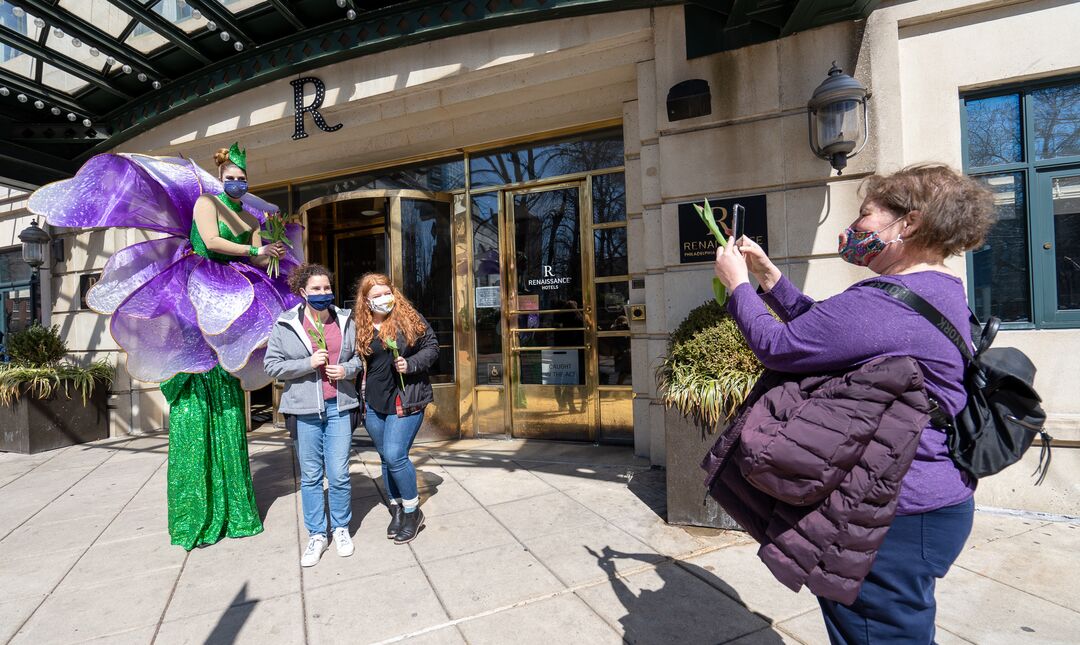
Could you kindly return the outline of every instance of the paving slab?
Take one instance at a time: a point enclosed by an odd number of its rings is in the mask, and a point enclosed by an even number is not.
[[[154,635],[157,630],[157,626],[148,626],[119,633],[109,634],[109,635],[80,642],[80,645],[144,645],[148,643],[154,642]]]
[[[0,601],[0,641],[7,643],[20,627],[33,613],[46,597],[46,593],[38,593],[34,594],[21,594],[13,595],[5,594],[5,598]],[[13,588],[5,582],[3,589],[7,590]]]
[[[248,644],[259,645],[297,643],[304,643],[304,617],[299,593],[263,600],[236,604],[226,609],[178,620],[163,622],[153,642],[157,645],[235,645]]]
[[[229,544],[230,548],[240,546],[244,548],[221,549],[222,543],[190,552],[179,579],[164,619],[169,621],[203,614],[242,603],[300,592],[299,551],[292,545],[267,548],[255,548],[248,539],[226,540],[234,543],[249,542],[245,545]]]
[[[1028,518],[999,514],[977,512],[978,521],[974,523],[971,533],[965,545],[965,550],[975,548],[993,541],[1018,535],[1046,525],[1048,522]]]
[[[819,608],[818,608],[774,625],[774,629],[784,637],[791,637],[806,645],[830,645],[830,641]]]
[[[483,505],[490,505],[532,497],[543,494],[555,492],[555,488],[527,470],[519,469],[509,459],[495,463],[480,465],[463,465],[458,461],[440,461],[453,480],[460,484]]]
[[[135,568],[139,573],[177,577],[186,555],[183,549],[172,545],[160,535],[155,534],[119,542],[96,544],[86,550],[63,579],[57,588],[56,593],[92,588],[105,583],[123,584]]]
[[[436,487],[423,488],[419,490],[420,504],[426,516],[432,518],[465,510],[480,509],[480,503],[460,485],[452,481],[448,481]]]
[[[937,623],[956,635],[973,642],[988,645],[998,645],[1031,643],[1054,644],[1075,644],[1080,633],[1080,614],[1022,591],[960,567],[953,567],[945,578],[938,583],[937,591],[938,607]]]
[[[409,545],[420,562],[429,562],[489,549],[500,545],[517,544],[514,536],[508,531],[483,507],[431,518],[425,521],[426,526],[415,540]]]
[[[438,595],[452,618],[461,618],[550,594],[563,589],[563,585],[531,554],[518,544],[509,544],[485,550],[423,564],[424,570]]]
[[[819,607],[816,597],[804,588],[797,594],[777,581],[757,556],[757,543],[722,548],[688,559],[680,565],[709,581],[752,611],[772,622],[782,622]]]
[[[12,559],[34,556],[48,557],[56,549],[84,549],[89,546],[110,522],[116,514],[97,514],[51,522],[45,522],[32,519],[10,533],[0,541],[0,562],[6,562]],[[95,510],[91,508],[86,511]]]
[[[377,507],[359,523],[359,527],[352,535],[355,548],[353,556],[343,558],[337,555],[335,547],[331,544],[316,566],[301,569],[305,592],[318,588],[358,578],[364,578],[396,570],[415,567],[417,563],[412,550],[408,546],[395,544],[384,536],[388,515],[384,514],[381,507]],[[295,562],[298,567],[302,548],[306,543],[306,532],[304,532],[303,544],[298,546],[295,552]],[[354,524],[359,516],[354,511]]]
[[[470,645],[504,645],[511,642],[517,645],[550,645],[554,643],[578,643],[594,645],[619,644],[623,642],[621,634],[574,594],[566,593],[558,596],[460,623],[459,627]]]
[[[611,524],[602,521],[595,523],[523,540],[530,552],[556,575],[567,588],[605,580],[615,572],[622,574],[665,561],[666,557],[657,553],[641,541]]]
[[[86,549],[71,549],[57,550],[46,556],[37,555],[13,558],[9,557],[4,559],[0,568],[0,586],[4,600],[50,593],[82,555]]]
[[[966,549],[956,561],[959,566],[1076,611],[1080,611],[1080,560],[1076,559],[1080,543],[1080,524],[1052,523],[1036,527],[1028,531],[996,540],[989,549],[984,545]],[[1032,558],[1032,553],[1039,553],[1041,557]]]
[[[612,487],[618,489],[625,488],[633,476],[648,469],[640,467],[616,465],[575,464],[559,463],[551,464],[547,463],[518,461],[519,464],[550,485],[560,490],[567,490],[584,487]]]
[[[167,506],[165,500],[161,499],[156,503],[149,505],[133,506],[129,504],[116,516],[95,543],[102,544],[127,540],[153,535],[168,544],[168,523]]]
[[[305,593],[308,627],[308,642],[313,644],[334,643],[370,643],[445,623],[448,619],[422,570],[415,566],[407,568],[321,587]]]
[[[123,633],[137,628],[155,625],[159,621],[173,586],[175,575],[152,574],[130,575],[124,584],[106,584],[87,589],[78,589],[50,595],[12,639],[12,644],[70,643]]]
[[[610,624],[617,625],[620,632],[629,643],[653,643],[670,642],[672,634],[679,634],[678,643],[722,643],[765,628],[767,623],[716,589],[676,565],[664,563],[655,568],[622,578],[617,576],[606,583],[578,590],[577,594]]]
[[[603,519],[591,510],[560,491],[520,500],[491,505],[488,508],[495,518],[519,539],[536,537],[595,523]]]

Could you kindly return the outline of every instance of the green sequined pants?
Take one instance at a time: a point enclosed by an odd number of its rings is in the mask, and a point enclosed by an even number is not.
[[[168,522],[172,543],[191,551],[193,547],[216,543],[222,536],[243,537],[259,534],[263,529],[255,501],[247,449],[244,395],[239,380],[225,372],[219,365],[203,374],[180,374],[161,384],[161,389],[170,406],[168,469]]]

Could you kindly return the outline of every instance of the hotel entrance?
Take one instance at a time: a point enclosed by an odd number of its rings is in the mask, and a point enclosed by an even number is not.
[[[430,372],[435,401],[428,409],[417,441],[435,441],[458,437],[458,403],[453,361],[454,341],[451,218],[451,198],[450,194],[413,190],[358,190],[313,200],[302,206],[299,212],[304,222],[309,260],[326,265],[334,274],[333,288],[343,306],[351,309],[356,303],[356,293],[361,277],[368,272],[385,273],[426,318],[436,334],[440,349],[439,359]]]
[[[330,268],[335,275],[334,288],[342,306],[353,307],[358,279],[368,271],[385,272],[431,324],[440,342],[440,359],[430,372],[436,401],[428,408],[418,441],[471,437],[532,438],[613,443],[633,443],[633,400],[630,328],[627,311],[631,295],[621,126],[505,147],[473,150],[411,164],[360,170],[305,182],[290,182],[259,194],[303,218],[307,257]]]
[[[572,180],[504,189],[472,196],[477,364],[476,407],[477,435],[618,443],[632,443],[633,425],[629,323],[627,313],[629,286],[623,173],[617,172],[588,174]]]

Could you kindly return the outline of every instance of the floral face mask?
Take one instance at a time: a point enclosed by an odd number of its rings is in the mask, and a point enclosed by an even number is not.
[[[898,242],[903,242],[902,236],[898,235],[896,239],[888,242],[881,241],[880,234],[903,220],[901,217],[879,231],[857,231],[852,227],[848,227],[839,239],[839,255],[846,261],[852,264],[865,267],[891,244]]]

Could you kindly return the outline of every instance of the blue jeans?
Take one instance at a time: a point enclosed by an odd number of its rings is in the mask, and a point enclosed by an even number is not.
[[[310,535],[320,534],[327,535],[327,521],[323,490],[324,471],[328,484],[328,496],[331,528],[348,527],[351,520],[351,484],[349,466],[352,432],[348,411],[338,413],[336,400],[327,400],[324,415],[297,415],[297,450],[301,473],[301,496],[305,525]]]
[[[959,504],[920,514],[896,517],[891,526],[855,602],[849,606],[819,598],[828,634],[833,644],[856,644],[863,645],[898,644],[927,645],[934,642],[936,608],[935,591],[936,579],[944,576],[961,552],[972,528],[974,509],[973,498]]]
[[[394,414],[381,414],[369,408],[366,410],[365,425],[381,458],[383,482],[389,499],[413,499],[418,497],[418,489],[415,468],[409,458],[409,452],[425,415],[421,412],[404,417],[399,417]]]

